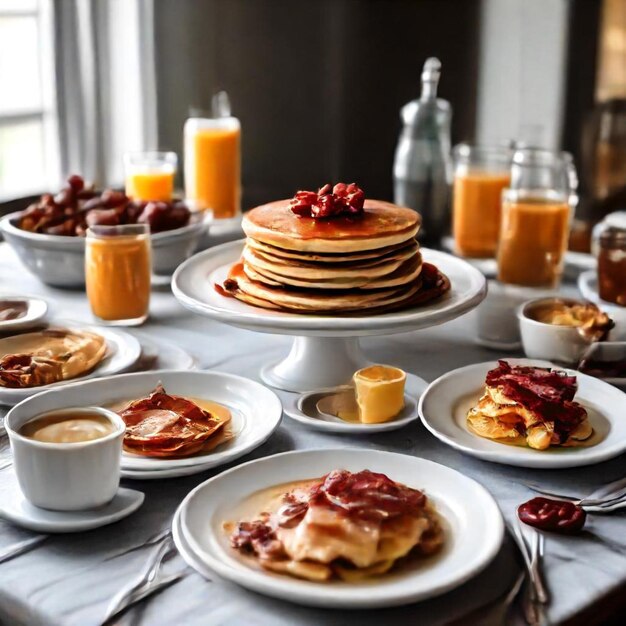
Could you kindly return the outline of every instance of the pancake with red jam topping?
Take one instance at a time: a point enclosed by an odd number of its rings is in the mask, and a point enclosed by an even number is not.
[[[450,288],[447,278],[431,266],[427,274],[416,238],[422,219],[415,211],[386,202],[365,199],[364,194],[355,184],[347,185],[340,183],[333,188],[327,185],[316,192],[300,191],[290,200],[277,201],[253,209],[243,217],[243,228],[247,237],[241,261],[233,266],[227,281],[217,289],[254,306],[297,313],[382,312],[423,303],[438,297]]]

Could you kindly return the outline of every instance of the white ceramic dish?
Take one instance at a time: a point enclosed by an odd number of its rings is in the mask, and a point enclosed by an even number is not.
[[[284,390],[303,392],[343,384],[354,372],[367,364],[367,360],[361,351],[357,337],[362,336],[390,334],[430,327],[454,319],[475,307],[486,295],[486,283],[483,275],[464,261],[438,251],[422,249],[424,259],[435,264],[451,280],[451,290],[440,298],[421,307],[371,316],[345,316],[304,315],[268,310],[248,305],[233,298],[221,296],[213,287],[225,280],[233,263],[239,260],[244,244],[242,240],[221,245],[196,255],[181,265],[172,277],[172,291],[183,305],[196,313],[226,324],[255,331],[296,336],[288,357],[277,363],[270,363],[261,370],[261,378],[267,385]]]
[[[0,219],[0,231],[8,242],[16,251],[23,264],[44,283],[58,287],[81,287],[85,285],[84,264],[85,241],[84,237],[70,237],[28,232],[17,227],[16,222],[21,212],[14,212]],[[212,218],[209,214],[194,214],[190,223],[184,227],[151,235],[153,270],[156,275],[170,275],[178,265],[193,253],[201,237],[209,229]]]
[[[484,569],[495,556],[501,545],[504,526],[497,504],[486,490],[473,480],[452,469],[424,459],[381,451],[350,449],[325,449],[284,453],[249,462],[227,471],[199,485],[180,504],[180,527],[189,551],[202,563],[220,576],[254,591],[296,603],[329,608],[369,608],[407,604],[441,594],[463,583]],[[358,471],[366,469],[387,474],[392,479],[425,491],[445,519],[447,545],[439,555],[428,559],[420,568],[362,583],[314,583],[256,569],[240,560],[230,547],[222,525],[226,521],[232,521],[233,508],[247,497],[259,490],[291,481],[321,476],[336,468]]]
[[[555,299],[554,297],[531,299],[517,308],[517,316],[524,352],[529,359],[539,359],[572,365],[576,365],[585,351],[591,343],[584,339],[575,326],[557,325],[538,321],[532,317],[532,312],[535,307]],[[577,304],[581,301],[568,298],[556,297],[560,301],[569,304]]]
[[[246,378],[224,373],[208,371],[154,371],[119,375],[111,378],[93,380],[66,386],[61,393],[55,390],[40,394],[14,408],[10,414],[34,416],[41,412],[83,404],[106,406],[121,400],[142,397],[150,393],[160,381],[170,394],[202,398],[227,406],[233,414],[233,429],[235,437],[207,454],[178,459],[147,458],[123,452],[121,465],[123,477],[150,479],[186,475],[203,471],[232,461],[255,449],[267,440],[280,424],[282,409],[280,401],[274,393],[259,383]]]
[[[126,427],[124,422],[115,412],[99,407],[83,407],[66,408],[59,412],[45,410],[40,413],[47,415],[57,414],[67,418],[89,414],[105,418],[113,430],[105,436],[93,440],[69,443],[54,443],[38,441],[20,434],[20,429],[35,416],[25,412],[10,411],[5,418],[5,426],[10,441],[15,473],[24,496],[35,506],[64,512],[87,510],[103,506],[112,500],[119,487],[122,443]]]
[[[42,323],[47,313],[48,307],[47,303],[43,300],[39,298],[27,296],[7,294],[2,294],[0,297],[0,305],[4,301],[25,301],[27,308],[25,315],[16,319],[10,320],[0,321],[0,335],[23,331],[38,325]]]
[[[599,379],[566,369],[568,373],[577,376],[578,390],[575,399],[587,409],[594,432],[593,439],[596,443],[587,447],[553,448],[541,451],[526,447],[509,445],[475,435],[467,429],[465,418],[466,412],[483,393],[486,373],[497,366],[497,361],[469,365],[452,371],[432,382],[420,399],[419,410],[422,421],[428,430],[437,438],[454,448],[481,459],[514,466],[553,469],[583,466],[598,463],[615,457],[626,451],[626,394]],[[505,359],[512,364],[528,365],[565,369],[548,362],[528,359]]]
[[[95,378],[113,375],[124,371],[132,367],[139,358],[141,353],[141,346],[139,341],[131,334],[116,328],[87,325],[71,321],[53,320],[51,326],[95,332],[106,339],[108,355],[87,375],[68,380],[41,386],[28,388],[9,388],[0,386],[0,405],[12,406],[24,400],[42,392]]]
[[[132,334],[136,336],[139,340],[141,345],[141,356],[132,369],[132,371],[171,370],[186,370],[195,369],[196,364],[194,358],[187,352],[175,344],[159,339],[155,340],[147,334],[133,330]]]
[[[320,336],[343,336],[348,332],[351,336],[384,334],[422,328],[445,322],[472,308],[484,297],[485,289],[484,277],[464,262],[450,255],[429,249],[421,249],[425,261],[433,263],[450,278],[452,288],[450,293],[428,306],[371,316],[354,316],[302,315],[257,308],[232,298],[222,296],[214,289],[213,285],[224,281],[232,264],[240,258],[244,243],[242,240],[224,244],[195,255],[176,270],[172,280],[172,287],[174,294],[184,306],[197,313],[228,324],[262,332],[277,332],[285,334],[304,334],[316,330]]]
[[[0,505],[0,517],[13,524],[39,533],[72,533],[81,532],[101,527],[118,521],[128,516],[137,510],[143,503],[145,496],[142,492],[132,489],[120,487],[112,501],[105,505],[97,508],[80,511],[53,511],[37,507],[29,503],[20,490],[15,480],[12,485],[4,492]]]
[[[377,424],[369,424],[351,423],[332,416],[326,417],[322,415],[308,402],[303,407],[303,400],[306,396],[295,393],[279,391],[277,393],[283,404],[283,410],[288,417],[306,426],[315,430],[347,434],[358,434],[367,435],[379,432],[384,432],[399,429],[417,420],[419,416],[417,409],[417,401],[426,388],[428,384],[417,376],[407,373],[405,388],[405,407],[399,416],[388,422]]]

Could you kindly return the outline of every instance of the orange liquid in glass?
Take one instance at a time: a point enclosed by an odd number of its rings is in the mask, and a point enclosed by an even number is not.
[[[174,172],[139,172],[128,174],[126,180],[126,195],[136,200],[149,201],[171,201],[173,196],[174,182]]]
[[[105,321],[134,320],[147,316],[150,297],[151,259],[149,236],[120,236],[103,239],[89,239],[86,243],[86,282],[87,294],[93,314]]]
[[[498,254],[498,278],[501,282],[525,286],[557,286],[562,272],[562,264],[569,234],[570,208],[567,203],[549,202],[541,200],[526,199],[522,201],[504,203],[502,225]]]
[[[502,190],[510,185],[510,173],[497,173],[475,172],[455,177],[453,191],[453,232],[456,252],[464,256],[477,258],[495,256],[497,248],[500,228]]]
[[[236,216],[240,210],[241,180],[240,165],[240,129],[199,129],[195,134],[191,143],[193,154],[191,172],[185,174],[191,179],[186,181],[187,186],[186,195],[195,201],[199,209],[212,209],[216,218],[227,218]]]

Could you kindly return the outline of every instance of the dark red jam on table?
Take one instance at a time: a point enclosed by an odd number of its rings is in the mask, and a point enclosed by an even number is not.
[[[364,192],[354,183],[349,184],[337,183],[331,188],[331,184],[326,184],[316,192],[312,191],[298,191],[292,199],[289,206],[292,212],[301,217],[310,217],[316,219],[321,219],[345,216],[357,216],[363,213],[365,197]]]
[[[586,513],[583,508],[571,502],[540,497],[536,497],[519,506],[517,512],[519,519],[524,523],[542,530],[560,533],[574,533],[581,530],[586,520]]]

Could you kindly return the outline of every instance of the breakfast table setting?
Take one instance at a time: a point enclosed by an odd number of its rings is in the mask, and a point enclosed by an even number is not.
[[[70,175],[57,193],[45,193],[22,210],[0,217],[0,495],[0,623],[33,626],[215,624],[378,624],[382,621],[431,625],[598,625],[624,611],[626,536],[622,530],[626,503],[626,214],[617,212],[594,227],[591,255],[566,249],[577,200],[577,180],[571,154],[532,148],[457,146],[452,184],[451,215],[408,195],[393,202],[371,199],[357,183],[335,182],[241,212],[240,124],[221,95],[212,118],[189,118],[184,129],[185,191],[174,190],[179,157],[171,151],[124,154],[125,189],[101,189],[78,174]],[[437,82],[441,64],[431,58],[426,76]],[[408,127],[421,108],[405,110]]]
[[[176,508],[189,491],[207,479],[239,463],[295,450],[335,450],[337,466],[347,450],[389,451],[442,463],[476,480],[493,495],[509,527],[513,528],[517,505],[536,495],[528,485],[539,485],[546,490],[582,497],[626,474],[624,454],[598,465],[567,469],[530,469],[490,463],[464,454],[436,440],[419,421],[398,430],[362,436],[313,430],[285,416],[272,438],[235,463],[186,477],[146,481],[123,479],[121,484],[144,492],[145,501],[133,515],[114,524],[79,534],[47,534],[28,532],[2,520],[0,538],[0,616],[4,622],[14,624],[103,624],[115,598],[141,579],[147,568],[160,558],[157,579],[167,584],[108,623],[127,624],[214,624],[229,623],[284,624],[351,623],[356,619],[365,623],[379,623],[381,619],[430,624],[464,623],[501,623],[492,611],[515,585],[523,568],[513,535],[509,534],[485,570],[455,589],[437,597],[406,606],[371,610],[347,610],[306,607],[261,595],[215,576],[203,577],[169,546],[164,550]],[[548,535],[545,543],[544,578],[551,594],[547,613],[551,623],[579,623],[612,613],[626,584],[626,541],[622,532],[623,516],[619,511],[610,515],[590,514],[582,535]],[[261,367],[286,355],[292,342],[288,336],[253,332],[202,318],[183,308],[167,286],[153,288],[149,319],[136,334],[140,341],[174,345],[190,354],[195,368],[236,374],[259,381]],[[495,352],[476,344],[476,311],[429,329],[361,339],[363,351],[376,362],[390,362],[428,382],[458,367],[505,357],[520,357],[522,352]],[[86,324],[93,320],[83,292],[47,287],[23,270],[14,251],[5,243],[0,244],[0,283],[5,291],[37,296],[48,302],[51,316],[61,315]],[[0,485],[5,493],[13,484],[8,441],[3,437]],[[576,287],[565,283],[562,294],[575,297]]]

